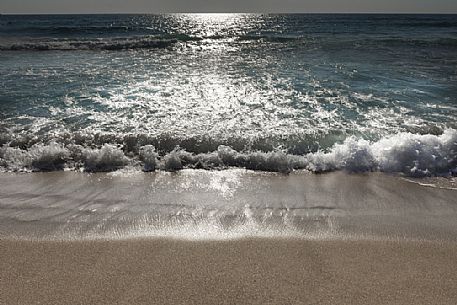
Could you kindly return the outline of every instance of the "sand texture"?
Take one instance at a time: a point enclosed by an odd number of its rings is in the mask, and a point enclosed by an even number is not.
[[[183,241],[164,239],[139,240],[54,242],[50,241],[0,241],[0,304],[229,304],[457,304],[457,245],[452,243],[442,244],[426,242],[340,241],[318,241],[275,239],[245,239],[233,241]]]

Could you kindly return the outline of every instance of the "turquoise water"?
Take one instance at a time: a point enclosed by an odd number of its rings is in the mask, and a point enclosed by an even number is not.
[[[247,14],[171,14],[167,15],[112,15],[0,16],[0,146],[0,167],[6,171],[73,169],[96,171],[111,170],[126,166],[136,166],[147,170],[160,169],[245,167],[251,169],[287,172],[294,169],[318,171],[345,169],[360,171],[377,170],[415,175],[454,175],[457,170],[457,15],[269,15]]]

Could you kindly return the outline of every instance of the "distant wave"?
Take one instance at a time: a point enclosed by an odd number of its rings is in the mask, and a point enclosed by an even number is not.
[[[31,41],[16,42],[7,44],[0,44],[0,50],[17,51],[36,51],[59,50],[65,51],[66,50],[114,50],[137,49],[165,48],[177,42],[179,39],[173,38],[166,39],[151,37],[145,37],[121,38],[87,39],[76,40],[66,39],[59,39],[44,41],[37,40]]]
[[[453,47],[457,47],[457,39],[453,38],[426,39],[418,39],[398,38],[391,38],[393,39],[388,39],[370,40],[370,42],[375,42],[386,45],[406,45],[427,47],[428,46]]]
[[[33,51],[60,50],[64,51],[73,50],[114,50],[137,49],[161,48],[168,47],[179,42],[193,42],[213,40],[234,39],[238,41],[262,41],[282,43],[299,40],[302,38],[296,37],[270,36],[264,35],[221,36],[216,35],[201,37],[182,34],[165,34],[163,35],[154,35],[123,37],[80,39],[63,38],[47,39],[38,39],[0,43],[0,50],[7,51]]]
[[[106,143],[96,148],[73,144],[64,144],[56,142],[44,144],[38,143],[24,149],[6,144],[0,149],[0,167],[5,171],[46,171],[61,170],[65,168],[80,169],[91,172],[112,171],[127,166],[137,167],[145,171],[163,170],[174,171],[185,168],[214,169],[222,169],[230,167],[237,167],[255,170],[287,173],[294,170],[307,170],[318,173],[327,171],[344,170],[355,172],[375,171],[399,173],[409,176],[457,175],[457,130],[447,129],[440,135],[402,133],[383,138],[375,142],[371,142],[351,136],[342,143],[336,144],[326,151],[318,151],[300,155],[288,154],[281,150],[266,151],[238,151],[228,146],[221,145],[214,151],[206,153],[192,153],[178,147],[169,152],[160,154],[153,145],[141,145],[137,151],[126,152],[121,145]]]
[[[392,23],[396,26],[413,27],[432,27],[442,28],[457,27],[457,22],[455,21],[426,21],[416,22],[411,21],[407,22],[396,22]]]
[[[255,35],[223,36],[217,35],[201,37],[183,34],[164,34],[162,35],[154,35],[104,38],[91,38],[77,39],[65,38],[25,40],[5,42],[0,42],[0,51],[42,51],[59,50],[63,51],[80,50],[122,50],[145,49],[166,48],[172,46],[177,43],[196,42],[226,41],[230,43],[237,42],[254,42],[278,44],[296,43],[302,47],[306,45],[310,47],[329,47],[333,48],[350,47],[376,47],[383,46],[390,47],[401,46],[424,47],[444,47],[453,48],[457,47],[457,39],[453,38],[425,39],[393,38],[385,39],[355,39],[343,40],[320,38],[285,36],[275,35]]]
[[[239,41],[256,41],[261,40],[271,42],[282,42],[286,43],[287,42],[303,40],[305,38],[301,37],[288,36],[274,35],[243,35],[236,37]]]
[[[107,26],[14,26],[11,24],[7,24],[9,32],[17,32],[30,33],[37,32],[41,33],[64,34],[76,34],[99,33],[122,32],[137,30],[146,30],[142,27],[124,26],[105,25]]]

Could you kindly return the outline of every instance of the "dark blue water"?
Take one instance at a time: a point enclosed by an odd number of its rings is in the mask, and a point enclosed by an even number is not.
[[[171,14],[167,15],[96,15],[0,16],[0,145],[0,166],[6,170],[49,170],[65,168],[82,168],[93,170],[106,170],[146,164],[146,168],[178,169],[184,167],[221,168],[233,165],[262,170],[286,171],[302,168],[318,171],[345,168],[356,170],[378,170],[423,175],[455,173],[457,165],[457,15],[319,15],[199,14]]]

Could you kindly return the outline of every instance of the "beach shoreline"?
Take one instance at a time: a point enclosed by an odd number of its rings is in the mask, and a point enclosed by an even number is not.
[[[379,173],[352,174],[344,172],[336,172],[317,175],[305,172],[295,172],[288,175],[235,169],[222,171],[186,170],[173,173],[163,172],[148,173],[125,171],[92,174],[68,172],[32,173],[26,174],[0,173],[0,238],[13,238],[27,240],[76,240],[150,238],[174,238],[192,240],[228,240],[249,237],[321,239],[353,239],[457,241],[455,190],[441,187],[443,180],[426,180],[426,185],[419,180],[415,182],[396,176]]]
[[[209,304],[355,304],[457,304],[457,75],[457,15],[423,14],[120,14],[1,15],[0,27],[0,305],[57,304]]]

